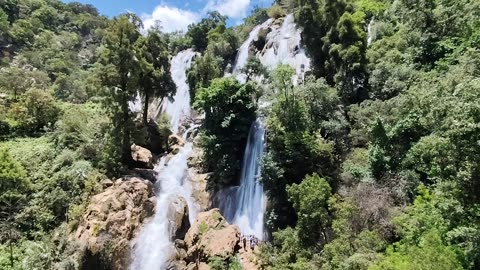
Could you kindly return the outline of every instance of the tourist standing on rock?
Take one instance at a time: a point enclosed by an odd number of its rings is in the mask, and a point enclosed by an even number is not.
[[[242,239],[243,243],[243,247],[246,252],[246,243],[247,241],[246,236],[241,237],[244,239]]]

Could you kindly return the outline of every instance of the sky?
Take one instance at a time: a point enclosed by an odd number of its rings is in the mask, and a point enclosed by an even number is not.
[[[160,20],[164,31],[169,32],[177,31],[181,30],[185,31],[188,25],[198,21],[205,16],[208,11],[215,10],[229,17],[228,23],[230,27],[242,23],[242,19],[248,15],[253,7],[258,6],[264,7],[270,5],[273,0],[187,0],[183,1],[175,0],[83,0],[64,0],[64,2],[80,2],[86,4],[91,4],[95,6],[101,14],[111,17],[127,12],[134,12],[142,18],[145,27],[148,28],[154,25],[155,21]]]

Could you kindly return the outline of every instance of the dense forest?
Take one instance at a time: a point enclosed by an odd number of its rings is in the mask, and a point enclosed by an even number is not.
[[[50,0],[1,0],[0,9],[0,269],[84,269],[70,256],[76,248],[69,239],[92,196],[102,191],[102,181],[131,173],[137,164],[131,157],[131,144],[140,145],[161,156],[167,146],[153,147],[155,134],[163,136],[169,120],[164,114],[149,120],[149,105],[155,100],[173,97],[176,90],[170,74],[170,57],[189,47],[199,53],[187,74],[193,108],[206,115],[196,142],[203,150],[202,167],[212,173],[207,186],[213,192],[237,183],[250,124],[261,114],[266,124],[267,151],[262,160],[261,182],[265,188],[269,203],[265,217],[270,239],[260,245],[259,269],[366,269],[480,269],[480,1],[473,0],[276,0],[269,9],[257,8],[239,26],[229,27],[225,16],[215,10],[183,32],[163,33],[160,24],[146,30],[140,18],[133,14],[123,14],[113,18],[102,17],[94,6]],[[271,71],[251,56],[242,72],[248,75],[244,83],[224,74],[230,72],[240,46],[253,28],[270,18],[281,21],[287,14],[293,14],[312,67],[304,81],[298,84],[291,81],[296,72],[288,65],[280,65]],[[267,33],[260,31],[254,46],[263,47]],[[143,105],[139,112],[132,111],[131,105],[139,97]]]

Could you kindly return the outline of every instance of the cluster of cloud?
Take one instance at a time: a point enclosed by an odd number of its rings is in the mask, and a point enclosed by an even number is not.
[[[240,19],[245,17],[249,8],[251,1],[249,0],[209,0],[203,9],[196,11],[191,11],[186,9],[182,9],[164,4],[162,4],[156,7],[151,14],[143,14],[141,15],[145,28],[147,29],[159,22],[164,32],[186,31],[188,26],[189,25],[200,20],[209,11],[217,11],[233,19]]]

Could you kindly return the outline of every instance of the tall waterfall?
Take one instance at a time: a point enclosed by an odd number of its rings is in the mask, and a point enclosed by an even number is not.
[[[188,142],[180,151],[169,160],[164,156],[155,167],[155,171],[157,171],[156,194],[156,208],[155,215],[143,229],[135,241],[135,245],[132,257],[133,261],[129,268],[132,270],[162,270],[166,268],[169,260],[175,252],[171,239],[173,232],[173,225],[168,216],[168,210],[174,201],[181,197],[187,202],[189,211],[189,220],[192,225],[197,215],[198,207],[194,202],[192,195],[192,187],[190,183],[188,170],[187,159],[192,152],[192,143]],[[171,72],[177,87],[177,93],[173,101],[166,101],[165,107],[165,111],[171,118],[172,129],[176,132],[183,118],[190,116],[190,96],[185,73],[186,69],[190,66],[192,59],[195,54],[192,50],[186,50],[181,52],[172,59]],[[186,139],[186,131],[183,138]]]
[[[240,186],[224,189],[217,194],[215,200],[227,220],[231,223],[238,225],[242,233],[246,235],[254,235],[260,239],[264,239],[264,217],[266,206],[266,198],[262,184],[258,181],[261,174],[261,161],[264,151],[264,141],[265,131],[262,121],[258,120],[253,123],[249,133],[242,168]],[[257,38],[261,29],[268,29],[265,48],[256,54],[261,63],[271,70],[280,64],[286,64],[291,66],[295,69],[297,76],[293,78],[295,83],[299,83],[304,77],[305,72],[310,70],[310,60],[306,55],[301,43],[301,33],[294,23],[294,18],[291,14],[286,16],[280,27],[271,19],[253,29],[246,40],[240,48],[233,72],[237,79],[242,82],[245,80],[241,70],[245,65],[249,56],[251,43]]]
[[[173,133],[177,133],[180,124],[185,118],[190,116],[191,109],[190,106],[190,98],[189,87],[187,83],[187,78],[186,71],[190,68],[193,58],[198,54],[191,49],[187,49],[178,53],[177,55],[172,58],[171,65],[171,75],[173,80],[176,85],[177,92],[173,98],[173,102],[167,99],[163,103],[163,111],[170,116]]]
[[[229,222],[238,225],[243,235],[253,235],[262,240],[264,237],[264,216],[266,205],[266,199],[262,184],[258,181],[261,174],[261,159],[263,155],[265,143],[264,140],[265,132],[263,124],[259,119],[252,124],[249,132],[242,168],[240,186],[236,187],[232,187],[224,190],[219,193],[216,198],[222,213]]]

